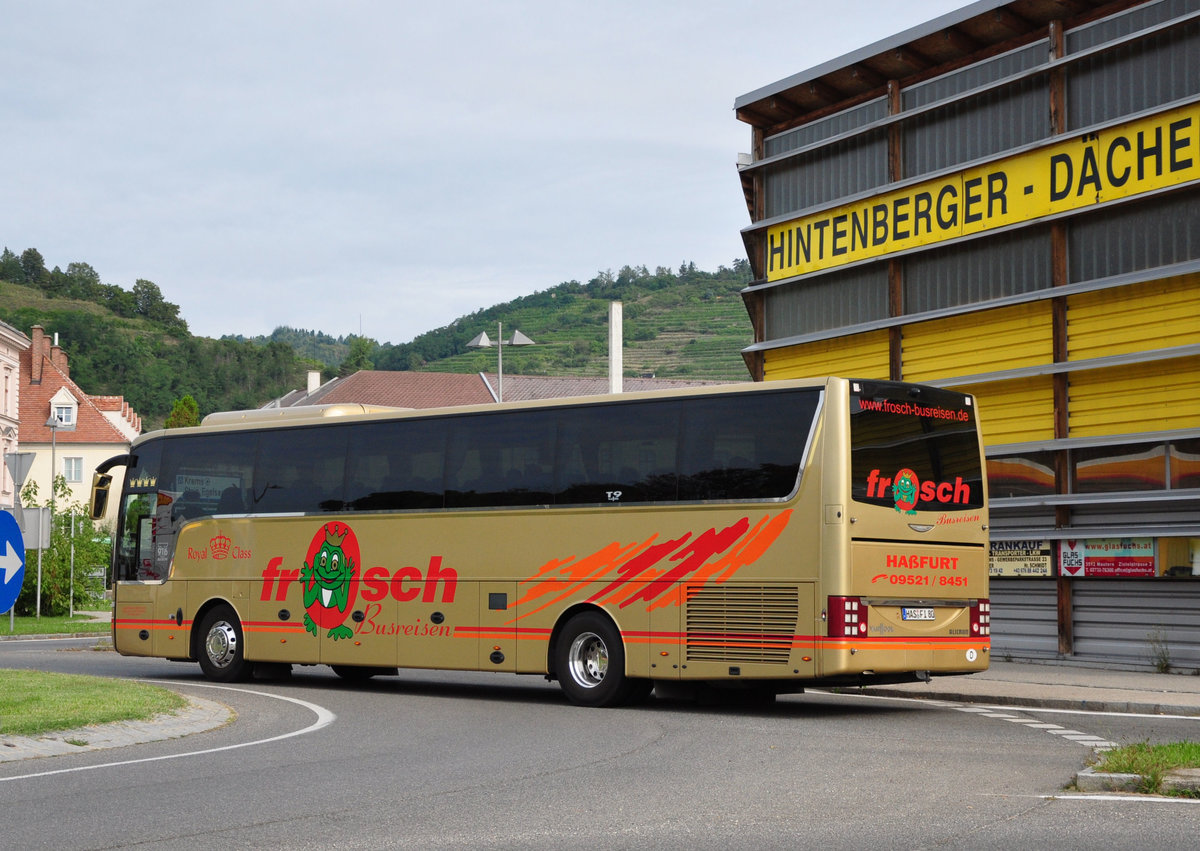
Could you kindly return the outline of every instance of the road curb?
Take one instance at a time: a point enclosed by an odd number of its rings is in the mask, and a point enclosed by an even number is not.
[[[862,693],[876,696],[907,697],[921,699],[951,701],[974,704],[991,704],[1003,706],[1100,712],[1123,714],[1172,715],[1200,717],[1200,708],[1190,705],[1128,701],[1117,701],[1059,698],[1030,698],[990,693],[984,694],[966,694],[960,691],[947,690],[943,691],[933,690],[917,692],[896,690],[886,687],[865,687],[858,690]]]
[[[0,634],[0,641],[39,640],[63,640],[95,637],[105,639],[110,639],[112,633],[108,630],[100,631],[72,633],[36,634]]]
[[[1143,781],[1142,775],[1122,773],[1099,772],[1090,767],[1080,770],[1076,775],[1076,787],[1082,792],[1120,792],[1137,793]]]
[[[1138,774],[1099,772],[1089,766],[1076,774],[1076,787],[1082,792],[1116,792],[1139,793],[1144,782],[1143,776]],[[1164,775],[1161,785],[1161,793],[1200,793],[1200,769],[1177,769]],[[1152,792],[1142,794],[1160,794]]]
[[[188,695],[182,695],[189,705],[175,714],[165,713],[146,720],[116,722],[53,732],[38,737],[6,736],[0,738],[0,763],[26,759],[100,750],[177,738],[218,728],[230,723],[237,717],[231,708],[221,703]]]

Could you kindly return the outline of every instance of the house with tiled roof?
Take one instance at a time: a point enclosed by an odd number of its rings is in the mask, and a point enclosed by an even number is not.
[[[321,385],[319,373],[310,373],[307,391],[297,390],[264,406],[269,408],[348,403],[419,409],[483,404],[498,401],[498,375],[489,373],[467,374],[428,372],[362,370],[344,378],[337,378]],[[601,395],[609,392],[608,378],[530,376],[505,374],[504,379],[504,401],[523,401]],[[709,386],[719,382],[658,378],[627,378],[623,378],[623,391],[628,392]]]
[[[26,481],[37,482],[40,502],[50,495],[51,474],[64,477],[71,491],[70,501],[86,505],[89,499],[92,473],[98,464],[114,455],[128,451],[131,443],[141,432],[141,420],[122,396],[91,396],[70,379],[69,359],[55,336],[53,343],[41,326],[33,326],[30,345],[19,357],[19,436],[21,451],[35,452],[35,457]],[[109,502],[108,522],[114,520],[117,506],[115,500]]]
[[[485,404],[493,399],[479,376],[466,374],[402,372],[362,370],[348,376],[336,378],[321,385],[319,372],[310,372],[307,390],[293,392],[264,406],[268,408],[351,403],[358,403],[401,408],[434,408],[478,404]]]

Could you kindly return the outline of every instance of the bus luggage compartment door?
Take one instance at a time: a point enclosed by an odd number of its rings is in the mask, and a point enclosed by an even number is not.
[[[115,649],[122,655],[137,655],[148,656],[155,655],[152,639],[153,631],[157,625],[154,603],[157,584],[149,586],[141,582],[117,582],[114,587],[114,603],[113,628]]]
[[[478,666],[480,670],[513,672],[517,671],[517,637],[516,620],[518,613],[516,608],[517,586],[516,582],[481,582],[479,596],[479,633]]]

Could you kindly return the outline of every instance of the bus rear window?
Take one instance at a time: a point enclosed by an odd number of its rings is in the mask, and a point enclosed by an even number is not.
[[[855,381],[850,398],[852,497],[857,502],[893,508],[902,514],[914,514],[918,511],[954,511],[978,509],[984,504],[984,485],[976,413],[970,397],[952,391],[883,382]]]

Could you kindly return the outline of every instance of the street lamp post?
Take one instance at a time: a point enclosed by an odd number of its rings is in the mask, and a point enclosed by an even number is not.
[[[45,424],[50,430],[51,434],[52,451],[51,456],[51,480],[50,503],[51,514],[50,515],[52,526],[55,507],[56,449],[56,435],[57,431],[63,424],[60,418],[56,414],[52,414]]]
[[[482,332],[466,344],[471,348],[486,348],[496,346],[498,351],[498,379],[497,402],[503,402],[503,345],[518,346],[524,346],[537,345],[534,341],[518,330],[514,330],[512,337],[507,343],[503,338],[502,323],[498,322],[497,340],[493,343],[488,337],[486,332]]]

